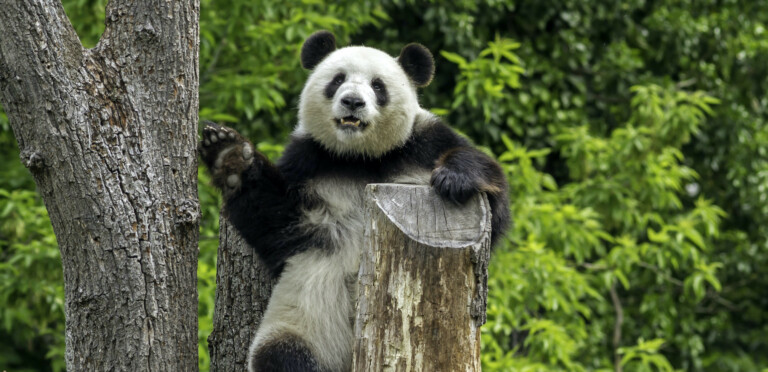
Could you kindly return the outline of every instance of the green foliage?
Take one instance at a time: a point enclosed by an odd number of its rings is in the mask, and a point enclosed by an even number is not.
[[[10,370],[31,370],[44,367],[46,362],[55,371],[64,370],[64,286],[59,253],[50,222],[47,217],[47,211],[34,191],[24,190],[10,191],[0,187],[0,284],[0,301],[3,305],[0,309],[0,334],[8,347],[0,348],[0,364]],[[33,352],[42,346],[47,362]]]
[[[222,198],[211,185],[210,179],[202,166],[198,170],[198,194],[201,206],[201,213],[203,217],[201,221],[197,275],[198,279],[198,311],[199,365],[201,372],[209,369],[210,361],[208,350],[207,337],[211,334],[213,327],[213,317],[215,301],[216,271],[216,257],[218,246],[219,207]]]
[[[639,307],[632,308],[619,304],[627,325],[642,320],[658,326],[650,329],[626,327],[641,332],[636,336],[667,337],[685,332],[667,316],[678,311],[679,298],[692,305],[702,300],[707,290],[721,290],[715,273],[720,264],[708,262],[705,252],[717,234],[723,211],[704,199],[698,199],[691,208],[684,208],[680,199],[684,193],[683,184],[695,180],[696,173],[682,164],[684,158],[679,148],[691,136],[715,101],[702,93],[669,92],[656,85],[633,87],[636,93],[629,122],[604,137],[592,134],[587,126],[563,128],[554,147],[565,161],[570,181],[559,187],[549,175],[536,169],[534,164],[549,154],[549,150],[529,151],[505,137],[506,151],[499,157],[512,182],[512,210],[517,222],[508,237],[517,249],[496,254],[491,270],[498,273],[489,283],[489,323],[484,340],[488,349],[504,349],[505,344],[535,361],[565,370],[607,368],[612,361],[593,342],[604,338],[591,333],[597,330],[609,335],[615,321],[615,304],[609,306],[605,294],[620,283],[623,296],[638,302]],[[666,369],[670,361],[642,343],[638,347],[643,353],[628,352],[621,364],[632,362]],[[503,365],[504,359],[516,356],[485,354],[485,363]],[[644,291],[649,286],[665,287],[664,291],[647,295]],[[657,277],[637,290],[633,288],[647,279],[649,270]],[[525,335],[525,342],[511,342],[521,330]],[[676,98],[659,100],[660,96]]]
[[[98,41],[105,28],[105,8],[108,0],[67,0],[62,2],[66,13],[77,32],[82,44],[87,48],[94,47]]]
[[[495,107],[503,102],[509,95],[505,88],[513,89],[520,87],[520,75],[525,71],[519,66],[520,60],[512,51],[521,45],[506,39],[497,38],[495,42],[489,42],[488,47],[481,52],[476,60],[469,62],[458,54],[445,51],[440,52],[443,57],[452,62],[457,64],[461,72],[454,91],[455,98],[451,106],[452,110],[461,107],[467,100],[472,108],[481,107],[486,123],[491,120]],[[497,140],[499,133],[495,133]]]
[[[294,123],[299,92],[307,75],[299,66],[298,53],[303,38],[319,28],[333,30],[340,45],[365,44],[396,54],[406,43],[416,41],[428,46],[436,56],[437,72],[432,84],[421,92],[421,102],[498,158],[509,178],[513,226],[491,261],[487,325],[483,327],[483,365],[489,371],[610,371],[618,364],[626,371],[768,371],[768,363],[768,149],[768,2],[753,0],[508,1],[502,0],[431,2],[412,0],[318,2],[313,0],[281,2],[223,1],[201,0],[200,117],[230,123],[250,137],[272,158],[278,156]],[[6,118],[0,114],[0,251],[0,333],[4,336],[0,350],[0,366],[17,369],[62,369],[63,336],[60,262],[53,235],[30,176],[22,166]],[[200,171],[200,198],[203,215],[198,272],[201,371],[209,368],[206,339],[212,328],[219,197]],[[64,6],[86,47],[95,46],[102,31],[105,0],[65,0]],[[51,357],[39,365],[39,354]]]
[[[640,339],[637,346],[622,348],[618,348],[618,353],[622,355],[620,363],[623,368],[634,367],[632,370],[643,371],[668,371],[670,372],[674,370],[668,361],[658,353],[664,341],[660,339],[645,341]]]

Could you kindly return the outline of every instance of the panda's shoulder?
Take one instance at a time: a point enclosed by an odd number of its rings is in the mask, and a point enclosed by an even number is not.
[[[318,143],[305,134],[293,134],[282,155],[276,164],[283,176],[289,184],[300,184],[313,176],[321,166],[325,158],[326,160],[325,152]]]
[[[440,117],[430,113],[418,117],[414,126],[412,138],[413,140],[422,144],[431,143],[436,146],[443,145],[451,146],[464,145],[470,145],[467,140],[459,135]]]
[[[463,147],[471,145],[468,140],[458,134],[439,117],[427,112],[418,116],[415,123],[411,137],[403,148],[403,155],[415,162],[425,165],[431,166],[436,158],[447,151],[457,147]]]

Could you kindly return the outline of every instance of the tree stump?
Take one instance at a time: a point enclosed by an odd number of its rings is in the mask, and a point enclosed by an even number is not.
[[[484,323],[487,292],[487,267],[490,251],[491,212],[487,198],[480,194],[461,206],[444,201],[427,186],[372,184],[366,189],[366,231],[359,275],[359,295],[355,328],[354,371],[480,371],[480,326]]]
[[[247,244],[242,237],[222,213],[220,220],[220,242],[217,259],[216,297],[212,332],[208,339],[211,362],[210,365],[211,371],[246,371],[248,348],[254,337],[267,306],[272,288],[276,281],[258,256],[254,248]]]

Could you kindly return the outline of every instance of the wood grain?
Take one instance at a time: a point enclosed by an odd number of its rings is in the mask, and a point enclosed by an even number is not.
[[[353,364],[355,371],[480,371],[480,326],[485,322],[485,301],[487,293],[487,265],[490,249],[490,211],[488,202],[484,195],[479,195],[462,206],[445,203],[426,186],[375,184],[367,187],[365,240],[359,277],[358,309],[355,324],[356,339]]]

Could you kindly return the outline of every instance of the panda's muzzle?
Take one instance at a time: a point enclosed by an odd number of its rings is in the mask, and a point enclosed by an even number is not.
[[[362,121],[358,118],[354,116],[347,116],[337,120],[337,127],[342,128],[340,129],[360,130],[364,129],[368,124]]]

